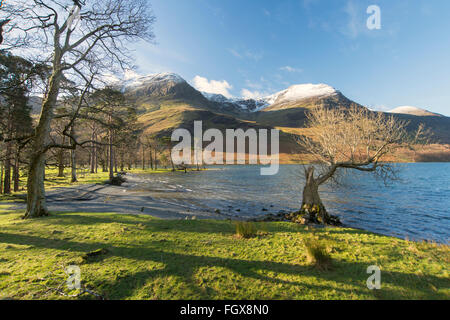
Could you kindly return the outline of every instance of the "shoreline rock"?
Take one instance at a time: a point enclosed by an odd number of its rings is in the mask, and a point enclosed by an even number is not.
[[[270,213],[260,217],[254,218],[247,220],[250,222],[290,222],[302,225],[313,225],[320,226],[320,224],[310,220],[308,215],[302,214],[299,212],[294,212],[288,213],[285,211],[281,210],[278,214],[274,214]],[[340,220],[338,216],[330,215],[332,221],[333,222],[327,225],[334,226],[344,226]]]

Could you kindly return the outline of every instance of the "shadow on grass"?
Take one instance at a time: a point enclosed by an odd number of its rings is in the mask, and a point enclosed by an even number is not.
[[[139,214],[123,214],[117,215],[113,213],[105,213],[103,217],[101,213],[95,213],[95,216],[71,214],[66,214],[63,212],[52,214],[55,219],[64,214],[64,219],[56,219],[52,220],[52,224],[64,226],[77,225],[93,225],[113,223],[118,223],[133,226],[140,224],[146,225],[151,231],[158,232],[173,231],[199,233],[208,233],[235,234],[235,221],[225,220],[220,221],[203,219],[199,220],[167,220],[156,218],[151,218],[147,215]],[[304,227],[299,225],[284,223],[269,223],[259,222],[255,224],[258,231],[277,232],[277,233],[288,232],[299,232],[306,231]]]
[[[95,278],[88,283],[105,291],[110,299],[122,299],[129,298],[150,281],[160,278],[175,277],[191,292],[183,298],[200,299],[208,299],[217,298],[216,293],[211,287],[209,292],[197,284],[195,277],[199,269],[215,267],[223,268],[241,276],[252,282],[257,280],[279,286],[287,285],[309,290],[328,290],[343,294],[347,297],[353,294],[371,296],[365,285],[367,264],[338,260],[334,260],[334,270],[329,272],[320,272],[310,267],[301,265],[268,261],[260,261],[208,256],[198,256],[190,254],[172,252],[176,250],[183,252],[183,247],[174,242],[164,242],[164,250],[161,249],[160,241],[150,241],[143,246],[133,246],[129,247],[115,246],[108,243],[95,243],[89,244],[68,240],[48,239],[29,235],[0,233],[0,242],[15,245],[30,245],[39,248],[78,251],[81,255],[101,247],[107,249],[111,256],[140,261],[157,262],[164,265],[164,269],[142,271],[120,277],[113,281],[107,281]],[[420,291],[424,297],[436,299],[448,299],[447,295],[429,289],[429,285],[439,288],[449,288],[450,280],[444,277],[430,276],[421,276],[399,272],[387,271],[383,273],[383,290],[373,294],[388,299],[405,299],[404,290],[413,288]],[[319,278],[323,283],[304,283],[297,280],[300,275],[306,277]],[[292,281],[264,275],[268,273],[298,277]],[[325,285],[326,282],[334,282],[339,285],[333,287]],[[352,287],[344,290],[344,285]]]

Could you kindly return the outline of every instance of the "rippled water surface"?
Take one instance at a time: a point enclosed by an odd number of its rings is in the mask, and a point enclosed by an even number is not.
[[[418,240],[425,239],[448,243],[450,232],[450,163],[429,163],[397,165],[401,168],[400,180],[388,186],[365,173],[355,173],[345,179],[344,185],[338,189],[325,186],[321,189],[322,200],[330,213],[339,215],[346,226],[363,229],[383,234]],[[279,174],[274,176],[261,176],[258,166],[241,166],[215,167],[207,171],[187,173],[176,173],[142,176],[143,182],[142,188],[167,199],[196,209],[213,211],[218,208],[225,214],[243,216],[253,216],[265,214],[269,212],[276,213],[281,210],[298,210],[301,204],[304,180],[301,174],[303,167],[295,165],[281,166]]]

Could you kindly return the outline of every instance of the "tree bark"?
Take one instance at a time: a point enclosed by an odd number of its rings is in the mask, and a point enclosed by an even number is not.
[[[4,165],[4,173],[3,190],[4,194],[11,194],[11,165],[12,149],[11,142],[8,142],[6,146],[6,153]]]
[[[0,194],[3,194],[3,181],[4,167],[3,162],[1,162],[0,167]]]
[[[145,149],[143,145],[142,150],[142,170],[145,170]]]
[[[109,177],[110,181],[112,181],[114,177],[114,167],[113,148],[113,143],[112,130],[109,130]]]
[[[64,154],[65,150],[61,148],[58,152],[58,177],[64,177],[65,164],[64,163]],[[65,135],[62,140],[62,145],[66,144],[65,143]]]
[[[70,150],[71,158],[71,182],[73,183],[78,182],[77,175],[77,168],[76,149],[76,145],[75,141],[72,140],[71,143],[72,149]],[[71,131],[71,136],[74,137],[75,137],[75,131],[74,126],[72,126]]]
[[[14,188],[14,192],[18,192],[19,191],[20,175],[20,152],[18,147],[17,149],[15,159],[14,167],[13,172]]]
[[[90,156],[91,154],[90,161],[90,173],[93,174],[95,173],[96,169],[96,158],[97,150],[95,142],[92,142],[91,147],[92,147],[91,150]],[[95,132],[93,131],[91,136],[91,140],[94,141],[96,140]]]
[[[27,184],[27,210],[24,218],[32,218],[48,216],[48,210],[46,205],[44,181],[45,169],[45,158],[47,143],[49,138],[51,127],[51,122],[53,118],[53,112],[58,98],[62,73],[58,66],[61,59],[60,52],[55,52],[54,57],[54,68],[48,83],[48,90],[43,102],[39,122],[35,130],[32,148]]]
[[[329,215],[324,205],[323,204],[319,194],[319,187],[320,185],[318,181],[314,176],[315,170],[312,166],[305,170],[306,176],[306,181],[303,193],[303,197],[302,206],[297,219],[300,219],[302,223],[310,223],[326,225],[339,225],[341,224],[338,218],[334,216]]]
[[[152,151],[153,150],[149,149],[149,153],[150,163],[151,170],[155,169],[154,168],[153,161],[153,156]]]
[[[45,152],[36,152],[32,157],[32,161],[29,168],[27,186],[27,210],[25,218],[32,218],[48,216],[49,214],[46,204],[45,193],[44,181],[45,175]]]

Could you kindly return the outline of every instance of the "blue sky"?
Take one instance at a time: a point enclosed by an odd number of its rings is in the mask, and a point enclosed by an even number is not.
[[[406,105],[421,107],[450,116],[450,1],[446,0],[369,0],[240,0],[150,0],[157,20],[154,30],[156,35],[156,44],[135,44],[137,72],[144,74],[159,72],[176,72],[195,86],[235,96],[259,96],[280,91],[293,84],[308,83],[326,83],[343,92],[347,97],[367,106],[384,110]],[[382,30],[369,30],[366,25],[368,5],[377,5],[381,8]]]

